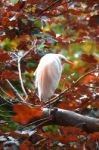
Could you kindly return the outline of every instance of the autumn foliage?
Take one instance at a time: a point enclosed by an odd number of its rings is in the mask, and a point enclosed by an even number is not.
[[[51,102],[52,106],[58,109],[68,110],[97,119],[99,119],[99,0],[72,0],[70,1],[62,0],[2,0],[0,2],[0,142],[0,150],[8,148],[9,149],[31,150],[38,149],[38,150],[45,149],[82,150],[92,150],[99,149],[99,130],[95,131],[83,130],[80,123],[75,126],[60,126],[57,124],[50,122],[52,118],[43,113],[42,107],[49,107],[48,103],[42,104],[39,100],[34,85],[34,80],[35,76],[34,73],[41,57],[47,53],[62,53],[75,64],[71,67],[66,64],[59,86],[55,92],[60,96],[52,97]]]

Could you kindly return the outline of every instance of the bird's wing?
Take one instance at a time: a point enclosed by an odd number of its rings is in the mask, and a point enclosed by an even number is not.
[[[54,92],[57,87],[59,83],[62,71],[62,67],[60,63],[56,61],[56,62],[52,64],[51,69],[49,71],[49,75],[51,79],[51,88]]]
[[[48,76],[48,67],[45,65],[44,64],[42,68],[41,64],[40,63],[36,70],[35,86],[37,89],[38,87],[38,95],[41,101],[43,99],[44,100],[48,99],[47,91],[49,91],[48,84],[50,81],[48,80],[50,80]]]
[[[53,64],[48,64],[45,68],[44,72],[43,72],[41,77],[42,79],[41,80],[42,84],[41,82],[42,88],[42,93],[46,92],[46,96],[49,97],[53,95],[55,90],[57,87],[58,86],[61,75],[62,69],[60,65],[56,63],[51,63]]]
[[[38,89],[38,94],[40,98],[41,99],[45,100],[52,96],[54,93],[55,89],[56,89],[60,79],[62,70],[61,64],[57,61],[53,62],[51,62],[43,65],[41,64],[40,63],[36,71],[36,76],[35,85]]]

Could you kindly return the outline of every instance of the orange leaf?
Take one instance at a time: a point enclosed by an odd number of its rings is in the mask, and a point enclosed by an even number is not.
[[[95,133],[90,134],[90,140],[89,138],[90,142],[96,141],[99,141],[99,132],[95,132]]]
[[[92,75],[89,75],[87,76],[82,80],[83,84],[86,84],[95,80],[96,80],[96,77]]]
[[[28,149],[33,150],[34,150],[34,146],[33,145],[30,141],[25,140],[20,146],[20,150],[30,150]]]
[[[78,136],[72,135],[68,135],[70,136],[61,136],[57,139],[60,139],[58,140],[65,144],[71,142],[78,142],[80,140],[76,137]]]
[[[15,98],[15,93],[14,95],[13,91],[10,90],[6,92],[9,97]]]
[[[16,114],[17,115],[13,117],[13,120],[22,124],[24,124],[28,123],[31,119],[36,118],[42,116],[43,113],[42,112],[40,108],[32,108],[26,105],[22,104],[16,104],[18,105],[14,105],[13,109]]]

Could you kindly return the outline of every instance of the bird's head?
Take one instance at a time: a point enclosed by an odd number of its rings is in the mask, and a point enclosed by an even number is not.
[[[68,63],[67,64],[73,65],[74,64],[70,61],[66,59],[66,57],[60,54],[58,54],[60,60],[62,64]]]

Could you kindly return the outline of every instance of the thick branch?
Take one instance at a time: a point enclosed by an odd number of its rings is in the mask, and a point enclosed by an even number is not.
[[[91,132],[95,132],[97,131],[98,133],[99,129],[99,119],[98,119],[91,117],[85,116],[69,110],[58,109],[56,108],[57,109],[53,108],[55,109],[51,110],[52,114],[51,112],[52,116],[52,120],[47,123],[49,124],[53,123],[55,124],[65,126],[73,126],[83,129],[84,131]],[[47,108],[43,108],[43,111],[46,117],[47,116],[49,115],[49,109]]]

